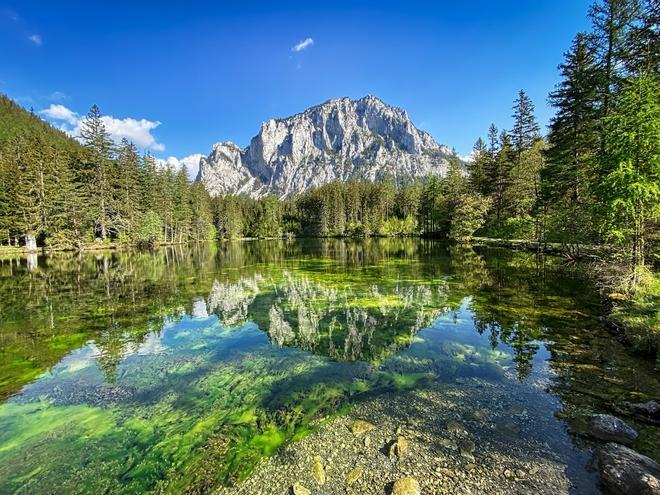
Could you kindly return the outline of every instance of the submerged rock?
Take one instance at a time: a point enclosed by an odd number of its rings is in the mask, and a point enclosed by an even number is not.
[[[388,454],[390,459],[396,458],[400,459],[408,448],[409,444],[408,440],[404,436],[399,435],[396,440],[391,443],[389,447]]]
[[[651,459],[627,447],[614,443],[609,443],[598,449],[596,458],[601,482],[606,491],[615,495],[660,495],[660,465]]]
[[[476,447],[475,443],[471,440],[469,439],[464,439],[459,442],[458,446],[461,452],[465,452],[470,453],[474,452],[474,451]]]
[[[460,434],[465,432],[465,430],[463,426],[458,422],[454,420],[449,420],[446,425],[447,430],[451,433]]]
[[[631,444],[638,437],[638,433],[626,423],[617,417],[605,414],[597,414],[590,417],[587,422],[584,433],[600,440],[608,441],[626,444]]]
[[[298,482],[295,482],[292,487],[292,491],[293,495],[311,495],[311,491]]]
[[[396,481],[393,485],[391,495],[421,495],[421,490],[419,482],[415,479],[411,477],[405,477]]]
[[[374,429],[376,427],[367,421],[359,419],[352,423],[350,428],[353,435],[357,437],[364,433],[366,433]]]
[[[345,479],[345,483],[350,486],[352,484],[361,476],[364,469],[363,466],[358,466],[349,472]]]
[[[326,477],[325,470],[321,461],[321,458],[317,456],[314,463],[312,467],[312,475],[315,480],[319,485],[323,485],[326,481]]]
[[[636,403],[624,402],[623,404],[627,411],[638,419],[647,422],[654,424],[660,424],[660,403],[652,400],[642,403]]]

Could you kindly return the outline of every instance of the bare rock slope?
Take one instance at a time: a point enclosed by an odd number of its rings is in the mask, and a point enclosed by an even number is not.
[[[201,159],[198,178],[212,195],[231,193],[244,194],[257,197],[270,193],[285,197],[331,181],[357,179],[377,181],[388,175],[399,181],[434,175],[445,175],[450,158],[457,155],[447,147],[436,143],[430,135],[416,128],[404,110],[390,106],[372,95],[355,100],[347,98],[333,99],[287,118],[270,120],[262,124],[260,131],[244,150],[230,142],[217,142],[208,157]]]

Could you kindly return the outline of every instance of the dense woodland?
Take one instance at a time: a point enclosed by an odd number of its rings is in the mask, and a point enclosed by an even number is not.
[[[12,120],[13,126],[3,125],[4,133],[0,133],[0,242],[14,244],[33,239],[45,247],[60,248],[81,247],[114,241],[121,243],[144,244],[182,242],[192,240],[206,240],[215,236],[212,221],[210,198],[201,184],[189,182],[185,168],[178,171],[157,165],[156,160],[148,154],[141,156],[134,144],[124,140],[116,147],[104,126],[99,109],[95,105],[91,108],[82,126],[80,144],[41,121],[37,116],[28,113],[6,98],[2,96],[0,113]]]
[[[571,244],[615,244],[626,249],[632,266],[648,264],[652,244],[657,240],[660,211],[660,6],[653,0],[601,0],[591,8],[592,31],[576,35],[559,68],[561,80],[548,97],[556,112],[545,138],[535,118],[533,103],[522,89],[514,100],[512,130],[498,129],[494,123],[474,146],[473,159],[467,166],[455,159],[445,177],[432,177],[409,183],[396,183],[387,177],[380,183],[359,182],[331,183],[289,199],[266,197],[257,200],[233,195],[211,199],[200,184],[188,182],[186,171],[159,166],[153,156],[141,154],[128,140],[115,145],[104,127],[99,109],[93,105],[83,124],[78,143],[3,97],[0,103],[0,243],[17,244],[34,238],[40,245],[60,248],[89,246],[104,243],[157,244],[224,238],[300,236],[432,235],[460,242],[475,235]]]

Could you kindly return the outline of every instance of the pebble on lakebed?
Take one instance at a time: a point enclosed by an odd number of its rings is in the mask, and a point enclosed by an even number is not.
[[[367,421],[359,419],[353,422],[350,428],[353,435],[357,437],[364,433],[366,433],[374,429],[376,427]]]
[[[326,478],[325,470],[320,457],[316,456],[314,463],[312,467],[312,475],[316,482],[320,485],[325,484]]]
[[[395,459],[393,458],[401,459],[403,455],[407,450],[409,446],[409,442],[404,436],[398,435],[395,441],[391,443],[388,450],[388,454],[390,459]]]
[[[292,489],[293,495],[311,495],[311,491],[299,483],[297,481],[292,487]]]
[[[393,485],[392,491],[392,495],[421,495],[421,490],[419,482],[415,479],[411,477],[405,477],[396,481]]]

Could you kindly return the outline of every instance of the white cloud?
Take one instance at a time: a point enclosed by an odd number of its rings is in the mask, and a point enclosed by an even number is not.
[[[313,39],[309,37],[301,41],[292,47],[291,50],[294,52],[299,52],[314,44],[314,40]]]
[[[175,170],[180,170],[185,165],[187,168],[189,180],[194,180],[196,177],[199,170],[199,163],[203,155],[199,153],[195,154],[192,154],[180,159],[173,156],[168,157],[166,160],[161,159],[157,159],[157,164],[163,167],[167,166],[171,167]]]
[[[118,142],[125,138],[134,143],[139,147],[159,152],[164,151],[165,147],[163,144],[157,142],[151,131],[161,124],[159,121],[150,121],[146,119],[142,119],[138,120],[131,118],[118,119],[111,116],[103,116],[102,120],[114,141]],[[79,135],[80,126],[82,122],[80,122],[77,127],[74,135]]]
[[[158,152],[165,151],[165,146],[158,142],[151,132],[162,123],[158,121],[152,121],[145,119],[124,118],[120,119],[112,116],[104,115],[101,119],[114,142],[118,143],[124,138],[135,143],[138,147]],[[76,138],[80,136],[80,132],[83,119],[79,114],[60,104],[51,104],[48,108],[39,112],[51,120],[60,121],[60,128],[72,136]]]
[[[38,46],[42,45],[42,37],[38,34],[33,34],[28,37],[28,39],[29,41]]]
[[[40,113],[51,119],[65,121],[74,126],[78,124],[80,120],[80,116],[76,113],[69,109],[63,105],[59,104],[51,104],[48,108],[40,111]]]

